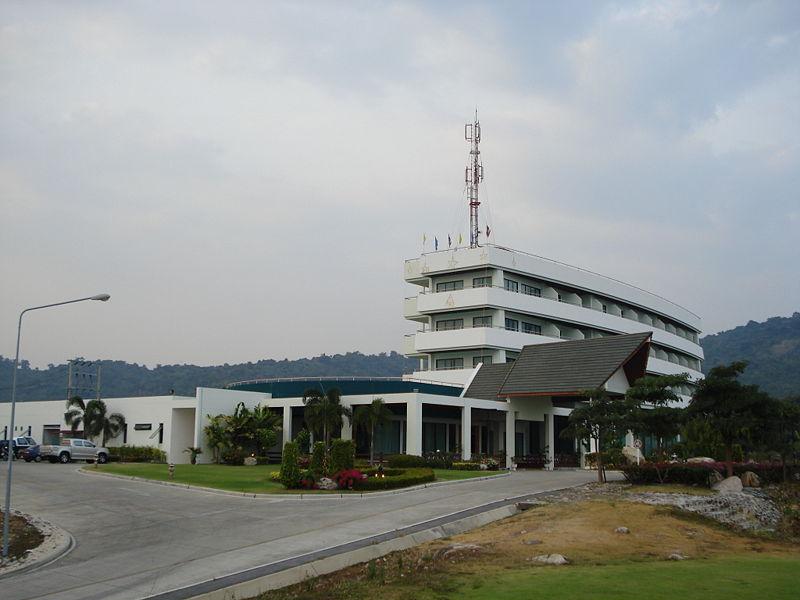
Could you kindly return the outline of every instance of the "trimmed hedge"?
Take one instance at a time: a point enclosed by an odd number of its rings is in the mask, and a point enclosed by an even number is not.
[[[330,454],[330,473],[335,474],[346,471],[352,470],[354,466],[355,446],[353,440],[335,439],[332,442]]]
[[[720,462],[712,463],[643,463],[639,465],[628,465],[620,468],[628,481],[635,484],[650,483],[673,483],[708,486],[710,473],[714,470],[725,478],[726,472],[726,463]],[[747,471],[752,471],[758,476],[762,484],[779,483],[783,481],[784,473],[784,466],[778,463],[734,463],[733,468],[734,474],[740,476]],[[800,471],[800,465],[789,465],[786,472],[790,478]]]
[[[308,466],[308,470],[312,472],[317,479],[327,474],[327,453],[325,443],[321,441],[313,443],[311,457]]]
[[[427,466],[424,458],[420,456],[405,454],[391,455],[387,460],[387,463],[390,468],[421,468]]]
[[[286,488],[290,489],[298,487],[301,479],[301,473],[298,464],[298,444],[294,442],[287,442],[284,446],[282,455],[282,459],[279,477],[280,481]]]
[[[364,491],[386,490],[412,486],[435,481],[435,476],[433,470],[429,468],[419,468],[397,469],[390,468],[383,470],[384,477],[374,477],[379,472],[378,469],[371,469],[365,472],[368,478],[355,482],[354,489]]]
[[[452,470],[478,471],[482,469],[481,463],[477,462],[453,462],[451,466]]]
[[[120,462],[138,462],[161,463],[166,463],[166,453],[157,448],[146,446],[130,446],[124,445],[113,448],[108,448],[111,454],[112,460],[116,459]]]

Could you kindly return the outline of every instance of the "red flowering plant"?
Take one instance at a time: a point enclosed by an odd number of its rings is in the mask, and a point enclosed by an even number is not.
[[[358,469],[345,469],[336,474],[334,477],[339,489],[345,489],[352,490],[356,482],[361,481],[364,476]]]

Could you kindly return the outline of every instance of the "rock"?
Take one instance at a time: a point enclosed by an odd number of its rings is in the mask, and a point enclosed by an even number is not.
[[[477,544],[467,543],[455,543],[439,550],[435,553],[434,558],[450,558],[458,554],[471,553],[476,553],[482,550],[481,546]]]
[[[257,460],[255,457],[249,456],[244,458],[244,465],[247,466],[256,466],[257,464]]]
[[[570,563],[563,555],[559,554],[548,554],[546,555],[542,555],[536,556],[531,559],[532,561],[544,564],[555,565],[565,565]]]
[[[722,476],[717,470],[711,470],[708,476],[708,480],[709,486],[713,487],[716,483],[717,484],[724,480]]]
[[[746,471],[741,475],[741,479],[743,487],[760,487],[761,485],[760,480],[756,473],[750,471]]]
[[[336,482],[331,479],[326,477],[322,477],[318,483],[318,488],[321,490],[334,490],[338,488]]]
[[[742,481],[738,476],[733,476],[725,479],[713,485],[712,484],[712,489],[720,494],[727,494],[738,493],[742,491]]]
[[[677,560],[675,561],[685,560],[687,557],[676,552],[669,554],[667,558],[670,560]]]
[[[629,534],[630,532],[629,528],[622,526],[621,527],[617,527],[614,531],[619,534]]]
[[[712,458],[708,457],[694,457],[687,459],[686,463],[712,463],[716,462],[716,460]]]
[[[623,456],[627,459],[630,464],[636,464],[638,459],[639,462],[645,462],[644,457],[639,449],[631,446],[624,446],[622,450]]]

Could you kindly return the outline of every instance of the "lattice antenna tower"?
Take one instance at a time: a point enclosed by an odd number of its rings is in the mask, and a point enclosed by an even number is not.
[[[469,161],[465,171],[465,181],[467,186],[470,217],[470,248],[478,247],[480,232],[478,218],[479,202],[479,185],[483,178],[483,168],[481,163],[479,145],[481,137],[481,131],[476,108],[473,124],[465,124],[465,138],[471,145]]]

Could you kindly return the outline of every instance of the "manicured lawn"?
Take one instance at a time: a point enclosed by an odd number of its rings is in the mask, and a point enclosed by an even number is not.
[[[250,467],[206,464],[196,465],[187,465],[181,464],[175,466],[174,482],[198,486],[215,488],[223,490],[247,493],[298,493],[298,490],[288,491],[280,484],[270,480],[270,474],[281,467],[276,464]],[[109,473],[170,482],[167,464],[133,463],[111,463],[98,467],[98,470]],[[488,475],[494,473],[485,471],[461,471],[435,469],[435,474],[438,481],[466,479]],[[93,470],[94,466],[86,468]]]
[[[456,470],[434,469],[434,473],[437,481],[446,481],[468,479],[479,477],[482,477],[499,474],[497,471],[472,471]]]
[[[270,480],[270,473],[279,469],[279,465],[239,466],[215,465],[211,464],[189,465],[180,464],[175,466],[174,482],[238,492],[257,493],[282,493],[286,491],[281,484]],[[162,481],[170,481],[167,464],[131,463],[111,463],[99,467],[99,471]],[[86,467],[90,470],[95,467]]]
[[[480,576],[444,577],[433,587],[414,590],[414,598],[425,599],[516,600],[524,598],[539,598],[551,600],[572,600],[576,598],[619,600],[641,600],[644,596],[649,600],[702,600],[732,598],[739,600],[782,600],[796,596],[800,569],[800,559],[781,557],[733,557],[722,559],[669,562],[664,561],[618,565],[532,568],[506,571],[487,577],[485,573]]]

